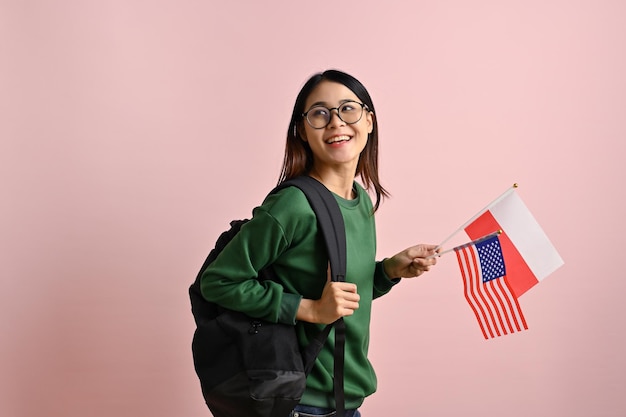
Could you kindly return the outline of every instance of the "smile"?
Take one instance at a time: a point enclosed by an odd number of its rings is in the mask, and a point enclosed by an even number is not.
[[[346,142],[352,139],[351,138],[351,137],[347,135],[342,135],[338,136],[335,136],[330,138],[325,141],[328,144],[333,144],[342,142]]]

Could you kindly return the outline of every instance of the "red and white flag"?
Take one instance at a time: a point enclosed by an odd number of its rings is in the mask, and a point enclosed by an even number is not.
[[[516,184],[478,213],[443,242],[440,246],[461,230],[465,230],[472,241],[439,254],[455,250],[464,283],[465,297],[476,317],[485,338],[490,338],[523,330],[528,328],[517,299],[535,285],[564,264],[562,259],[540,226],[521,199],[515,192]]]
[[[499,239],[505,264],[507,268],[507,277],[514,295],[516,299],[565,263],[527,207],[515,191],[516,187],[514,186],[497,199],[482,212],[477,215],[473,221],[464,228],[470,239],[476,239],[495,230],[502,230]]]

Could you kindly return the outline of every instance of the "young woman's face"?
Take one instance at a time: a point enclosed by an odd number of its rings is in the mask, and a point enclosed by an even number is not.
[[[314,166],[318,168],[333,167],[345,165],[356,170],[360,153],[364,150],[368,138],[368,134],[372,132],[374,114],[363,108],[361,119],[355,123],[347,123],[338,116],[338,111],[342,111],[342,117],[350,122],[354,116],[360,114],[362,101],[348,88],[342,84],[329,81],[323,81],[316,86],[307,99],[305,105],[305,112],[309,112],[309,120],[321,122],[318,126],[323,124],[326,109],[330,109],[330,121],[325,127],[316,129],[305,119],[303,139],[308,142],[314,156]],[[334,109],[341,106],[341,110]]]

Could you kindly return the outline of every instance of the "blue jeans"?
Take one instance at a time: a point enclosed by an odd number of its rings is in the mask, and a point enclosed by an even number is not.
[[[330,417],[335,416],[336,413],[335,410],[326,408],[315,407],[303,405],[298,405],[291,413],[289,417]],[[360,411],[356,410],[346,410],[346,417],[361,417]]]

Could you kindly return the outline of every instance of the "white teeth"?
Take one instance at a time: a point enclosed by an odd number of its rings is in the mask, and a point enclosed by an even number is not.
[[[350,137],[346,135],[342,135],[344,136],[337,136],[329,139],[326,143],[330,144],[339,142],[343,141],[347,141],[350,140]]]

